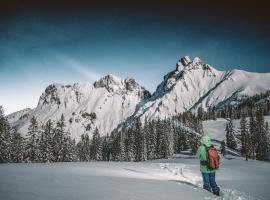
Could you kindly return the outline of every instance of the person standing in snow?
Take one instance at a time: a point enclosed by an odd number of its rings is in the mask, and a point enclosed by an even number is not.
[[[201,144],[197,151],[196,155],[197,157],[200,161],[200,170],[202,174],[203,182],[203,188],[209,191],[218,196],[220,195],[220,189],[217,185],[215,179],[215,172],[219,165],[219,158],[218,154],[216,150],[211,143],[211,141],[208,135],[203,135],[201,139]]]

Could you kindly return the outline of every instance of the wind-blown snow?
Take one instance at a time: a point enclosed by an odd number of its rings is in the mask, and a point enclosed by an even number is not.
[[[39,164],[6,164],[0,165],[0,199],[10,200],[23,199],[37,199],[41,200],[46,199],[75,199],[82,200],[86,199],[119,200],[124,200],[128,199],[137,200],[145,199],[150,200],[159,200],[163,199],[178,200],[200,199],[231,200],[249,200],[258,199],[265,200],[270,198],[269,184],[270,180],[270,168],[268,163],[257,161],[245,161],[240,158],[233,157],[223,158],[221,163],[221,167],[216,176],[217,182],[221,188],[222,197],[217,197],[202,189],[202,181],[199,169],[199,161],[192,156],[181,154],[169,159],[150,161],[140,163],[120,162],[53,163]]]

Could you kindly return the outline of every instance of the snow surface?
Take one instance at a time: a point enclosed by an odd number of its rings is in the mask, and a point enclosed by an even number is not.
[[[12,113],[7,116],[7,118],[9,122],[10,124],[11,122],[11,124],[16,122],[17,121],[23,119],[21,118],[26,118],[28,117],[28,113],[32,110],[29,108],[25,108],[27,109],[23,109],[19,111]]]
[[[54,199],[63,200],[75,199],[82,200],[86,199],[101,200],[139,200],[143,199],[152,200],[161,200],[165,199],[176,200],[202,199],[215,200],[247,200],[258,199],[265,200],[270,198],[269,184],[270,182],[270,163],[255,161],[245,161],[239,158],[233,157],[222,158],[221,168],[217,173],[217,181],[222,191],[222,197],[217,197],[202,189],[202,181],[199,169],[199,161],[192,156],[181,154],[170,159],[157,160],[138,163],[124,162],[93,162],[33,164],[29,163],[25,164],[4,164],[0,165],[0,199],[11,200],[23,199],[32,200]]]
[[[211,120],[203,121],[203,126],[204,132],[208,134],[212,140],[213,139],[220,141],[225,140],[226,136],[225,127],[226,129],[226,123],[228,123],[228,120],[223,118],[217,118],[217,120]],[[236,119],[238,120],[233,120],[233,123],[235,131],[236,134],[240,134],[240,119]],[[270,123],[270,116],[264,116],[266,122]],[[247,120],[249,121],[248,117]]]

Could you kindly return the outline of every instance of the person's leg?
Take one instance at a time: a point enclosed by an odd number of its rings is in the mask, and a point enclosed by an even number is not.
[[[202,173],[203,181],[203,188],[211,192],[210,182],[209,177],[209,173]]]
[[[210,185],[212,189],[212,191],[214,194],[219,196],[220,189],[217,185],[215,179],[215,172],[211,173],[209,173],[209,177]]]

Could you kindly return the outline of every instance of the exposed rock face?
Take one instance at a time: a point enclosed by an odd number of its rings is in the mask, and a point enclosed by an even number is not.
[[[269,90],[270,82],[270,73],[251,73],[240,70],[224,71],[219,71],[208,64],[203,63],[200,58],[196,57],[193,60],[186,56],[181,58],[177,64],[177,68],[164,76],[164,80],[160,83],[150,99],[150,100],[140,107],[134,115],[135,116],[139,116],[143,119],[163,118],[167,118],[188,110],[196,111],[201,106],[205,111],[210,107],[222,106],[225,104],[229,103],[234,99],[241,98],[244,94],[249,96]]]
[[[115,90],[121,89],[122,83],[122,79],[113,75],[107,75],[105,76],[94,83],[94,87],[97,88],[105,87],[103,88],[105,88],[110,92],[117,91]]]
[[[18,127],[18,131],[25,135],[27,134],[30,119],[32,116],[36,116],[41,125],[43,123],[50,119],[54,121],[59,120],[62,114],[64,114],[68,131],[69,131],[74,138],[79,139],[80,135],[84,133],[88,133],[91,134],[97,127],[102,135],[105,135],[109,133],[120,123],[133,114],[138,104],[142,103],[150,97],[150,93],[137,83],[134,79],[130,78],[123,79],[119,77],[111,75],[106,75],[93,84],[88,83],[84,84],[65,85],[55,84],[49,85],[41,96],[37,107],[27,113],[27,118],[18,118],[12,121],[12,125]]]
[[[181,71],[192,62],[189,56],[185,56],[181,58],[180,59],[177,63],[176,65],[176,69],[177,71]]]

